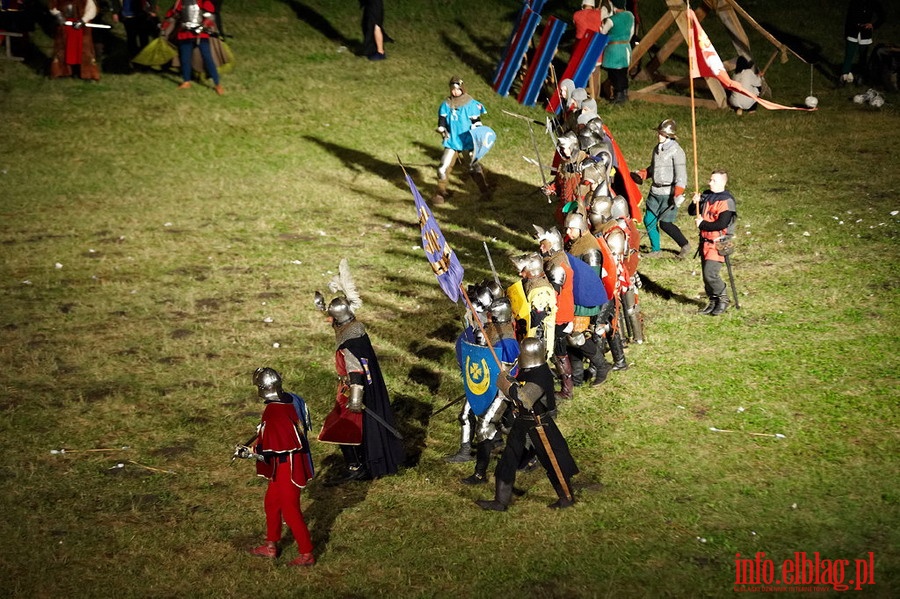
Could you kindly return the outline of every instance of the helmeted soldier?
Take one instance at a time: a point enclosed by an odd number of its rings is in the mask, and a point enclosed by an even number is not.
[[[283,391],[281,374],[272,368],[262,367],[255,371],[252,379],[265,406],[256,435],[244,445],[237,445],[234,457],[255,459],[257,475],[269,479],[265,497],[266,543],[249,551],[252,555],[272,559],[279,555],[278,542],[282,539],[282,522],[288,525],[298,546],[299,556],[289,563],[293,566],[312,566],[315,562],[310,535],[301,510],[301,491],[313,477],[314,471],[307,435],[311,423],[305,403],[299,396]]]
[[[678,209],[684,201],[684,193],[687,183],[686,155],[677,140],[677,125],[673,119],[664,119],[656,128],[658,142],[652,152],[649,166],[634,173],[641,180],[652,179],[651,189],[646,199],[646,210],[644,221],[651,243],[651,256],[661,256],[659,228],[668,234],[680,246],[679,259],[684,259],[689,256],[691,248],[689,242],[675,223],[678,213]]]
[[[537,225],[533,225],[537,233],[537,238],[544,264],[544,272],[557,294],[553,354],[558,376],[562,383],[558,394],[559,399],[571,399],[573,394],[572,368],[566,348],[566,336],[572,332],[575,314],[574,297],[574,275],[567,256],[563,249],[563,239],[561,233],[554,227],[546,230]]]
[[[486,475],[492,451],[502,443],[502,430],[508,427],[507,417],[508,407],[505,396],[498,390],[496,396],[483,413],[476,415],[474,423],[474,441],[476,449],[476,461],[473,474],[465,478],[461,482],[472,485],[482,484],[486,482]],[[512,312],[509,300],[504,297],[493,301],[489,309],[489,319],[485,327],[487,342],[491,344],[504,369],[509,372],[513,368],[519,354],[519,348],[512,325]]]
[[[475,149],[471,130],[481,125],[481,116],[487,112],[484,106],[467,93],[463,80],[456,75],[449,80],[449,94],[440,105],[438,112],[438,126],[436,131],[442,135],[444,149],[440,164],[437,170],[438,180],[438,188],[432,199],[433,204],[442,204],[448,197],[449,174],[461,154],[466,154],[469,161],[468,169],[469,175],[479,188],[482,200],[490,200],[493,192],[487,182],[483,167],[474,154]]]
[[[643,318],[640,308],[637,285],[638,277],[637,273],[630,271],[628,257],[632,250],[629,246],[626,232],[617,225],[606,229],[604,237],[616,262],[616,292],[621,303],[626,329],[626,336],[635,343],[640,344],[644,342],[643,329]]]
[[[510,504],[517,470],[524,467],[535,455],[545,470],[559,499],[548,506],[555,509],[573,506],[575,500],[570,479],[579,471],[566,442],[554,421],[556,410],[553,375],[545,359],[546,350],[541,339],[527,338],[520,342],[519,369],[514,379],[507,374],[501,377],[498,383],[504,395],[512,406],[513,422],[506,444],[495,471],[496,486],[494,499],[475,501],[484,510],[505,511]]]
[[[457,359],[460,360],[462,343],[466,342],[472,344],[484,345],[485,341],[480,328],[474,319],[478,320],[482,327],[487,324],[487,311],[493,300],[491,289],[485,280],[481,284],[468,285],[467,294],[476,313],[466,312],[466,318],[467,324],[456,340]],[[473,455],[476,417],[469,402],[465,400],[458,415],[458,420],[460,424],[460,446],[457,452],[443,458],[450,463],[458,463],[471,461],[475,459]]]
[[[336,340],[335,364],[339,381],[335,406],[326,419],[319,437],[320,441],[339,444],[347,466],[346,476],[334,482],[345,482],[379,477],[396,473],[405,459],[405,451],[396,432],[396,424],[387,389],[376,355],[364,325],[356,319],[355,312],[362,304],[345,258],[340,261],[339,274],[329,286],[334,293],[340,291],[344,295],[333,298],[326,306],[324,296],[316,291],[315,305],[325,312],[334,329]],[[368,417],[362,412],[371,412]]]
[[[589,190],[590,186],[582,186],[582,161],[589,156],[580,149],[577,135],[573,130],[558,136],[556,146],[556,155],[559,159],[553,181],[552,181],[540,189],[548,198],[554,195],[557,197],[556,219],[561,227],[564,222],[565,214],[580,208],[584,208],[584,196]]]
[[[557,294],[544,272],[543,259],[539,253],[530,253],[512,259],[520,276],[520,280],[507,289],[517,327],[517,336],[520,340],[525,337],[536,337],[544,341],[548,351],[553,349],[557,306],[556,302]]]

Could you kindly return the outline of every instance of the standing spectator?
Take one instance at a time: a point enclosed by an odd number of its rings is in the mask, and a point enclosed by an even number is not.
[[[384,49],[384,42],[391,39],[385,33],[383,28],[384,16],[384,5],[383,0],[358,0],[363,12],[361,24],[364,38],[362,54],[372,61],[384,60],[386,57]]]
[[[649,178],[653,180],[650,191],[646,199],[646,207],[644,222],[651,244],[649,257],[661,257],[660,228],[680,246],[679,259],[687,258],[691,249],[689,242],[675,223],[680,205],[684,202],[684,193],[687,183],[686,155],[677,141],[677,125],[673,119],[665,119],[656,127],[658,142],[652,153],[649,167],[634,172],[642,180]]]
[[[840,84],[853,83],[855,79],[853,74],[854,62],[859,54],[856,80],[859,82],[859,78],[868,76],[867,67],[868,51],[873,41],[873,32],[885,21],[885,12],[879,0],[850,0],[846,16],[844,29],[845,41],[845,51]]]
[[[715,170],[709,179],[709,189],[700,194],[696,192],[688,209],[689,214],[694,216],[702,240],[701,257],[702,273],[705,291],[710,303],[698,313],[714,316],[724,314],[730,303],[726,291],[726,285],[719,274],[726,257],[717,248],[717,241],[734,234],[736,216],[736,206],[734,197],[726,189],[728,178],[725,170]]]
[[[752,60],[749,60],[743,56],[738,56],[736,63],[735,74],[733,80],[738,83],[746,90],[757,96],[761,94],[763,83],[762,78],[758,73]],[[742,115],[744,111],[755,112],[758,104],[756,100],[740,92],[731,91],[728,99],[729,103],[735,110],[738,116]]]
[[[55,38],[50,73],[51,78],[69,77],[73,74],[73,66],[78,67],[80,79],[100,81],[100,68],[96,57],[92,30],[84,25],[91,22],[98,15],[98,8],[94,0],[49,0],[49,11],[57,20],[58,25]]]
[[[609,40],[602,56],[602,67],[607,70],[608,76],[612,86],[614,95],[612,102],[618,104],[628,101],[628,69],[631,58],[631,40],[634,30],[634,15],[625,9],[626,0],[612,0],[614,11],[610,18],[612,26],[608,31]]]
[[[114,0],[115,12],[113,16],[113,21],[122,23],[125,29],[128,55],[130,59],[137,55],[140,50],[148,44],[151,38],[156,36],[158,32],[158,8],[154,0]]]
[[[220,83],[218,70],[212,54],[210,42],[211,37],[218,34],[213,17],[215,10],[215,6],[211,0],[176,0],[175,4],[169,10],[166,15],[166,19],[173,20],[177,39],[182,82],[177,89],[190,89],[193,70],[193,59],[194,47],[198,48],[205,68],[214,85],[214,89],[218,95],[224,95],[224,89]]]
[[[581,8],[573,14],[573,22],[575,29],[575,40],[581,40],[590,32],[598,34],[602,32],[605,33],[613,26],[608,17],[612,14],[612,7],[608,0],[601,0],[601,6],[597,9],[596,0],[583,0]],[[588,83],[588,94],[594,99],[598,98],[600,73],[599,68],[594,68]],[[597,67],[601,67],[599,61]]]
[[[314,476],[313,464],[306,435],[310,422],[305,402],[298,396],[282,391],[282,376],[272,368],[258,368],[253,375],[253,382],[265,403],[265,407],[258,427],[253,452],[246,446],[237,446],[234,457],[255,459],[257,474],[270,480],[265,495],[266,543],[249,551],[253,555],[274,560],[279,554],[278,542],[282,539],[282,523],[287,523],[298,546],[299,556],[289,563],[293,566],[310,566],[315,564],[311,538],[300,507],[301,491]]]

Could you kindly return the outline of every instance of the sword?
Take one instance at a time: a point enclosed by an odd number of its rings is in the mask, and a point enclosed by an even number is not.
[[[537,425],[535,428],[543,446],[550,460],[561,487],[568,500],[573,500],[574,496],[568,486],[549,441],[545,431],[544,426],[540,419],[540,416],[535,414],[534,418]]]
[[[493,262],[491,254],[485,240],[483,244],[487,257],[494,279],[498,286],[502,288],[498,275]]]
[[[110,25],[102,24],[86,23],[81,24],[86,28],[109,29],[113,28]],[[73,27],[75,28],[76,22],[69,20],[63,22],[63,25]]]
[[[432,417],[442,412],[463,400],[467,397],[464,394],[452,400],[448,403],[436,411],[432,413]]]
[[[737,290],[735,284],[730,258],[727,254],[724,258],[727,269],[730,282],[735,303],[735,308],[740,309]]]
[[[397,430],[397,429],[388,424],[383,418],[376,413],[363,406],[363,412],[371,416],[374,420],[380,424],[396,437],[397,439],[402,440],[403,438],[401,434]]]

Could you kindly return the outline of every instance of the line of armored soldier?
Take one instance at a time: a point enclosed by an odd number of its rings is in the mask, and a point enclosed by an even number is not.
[[[537,227],[547,276],[553,287],[558,289],[557,332],[565,331],[565,346],[557,340],[554,344],[557,370],[562,379],[561,398],[571,397],[571,387],[584,381],[583,362],[590,362],[587,379],[593,377],[595,385],[603,382],[610,368],[601,359],[607,346],[613,357],[613,370],[626,367],[623,338],[641,344],[644,339],[638,292],[640,279],[637,271],[640,239],[628,201],[613,189],[623,185],[613,179],[627,175],[618,173],[613,142],[590,100],[583,100],[586,94],[564,85],[564,94],[568,99],[558,128],[555,181],[543,189],[546,194],[557,196],[556,220],[565,234],[565,240],[556,229],[545,231]],[[569,314],[568,278],[572,258],[577,258],[589,266],[603,282],[607,300],[601,305],[575,302],[570,326],[565,316]],[[626,330],[619,331],[620,314]],[[579,278],[577,274],[572,284],[577,290]]]

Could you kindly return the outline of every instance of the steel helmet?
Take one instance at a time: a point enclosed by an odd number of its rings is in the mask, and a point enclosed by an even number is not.
[[[656,129],[657,132],[669,138],[673,139],[677,139],[677,126],[676,122],[672,119],[665,119],[660,123]]]

